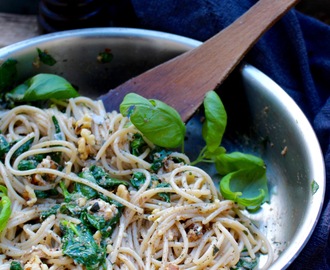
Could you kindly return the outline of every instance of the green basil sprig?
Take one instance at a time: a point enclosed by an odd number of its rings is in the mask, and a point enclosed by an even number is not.
[[[40,73],[28,79],[22,84],[21,84],[16,87],[5,96],[14,101],[19,102],[24,101],[24,102],[44,100],[53,99],[67,99],[79,96],[79,94],[67,80],[60,76],[52,74],[48,74]]]
[[[220,191],[224,198],[234,201],[241,205],[246,206],[248,210],[252,211],[257,210],[264,201],[267,194],[268,190],[267,188],[260,188],[268,183],[264,173],[263,175],[261,171],[257,171],[250,169],[240,170],[234,171],[224,176],[220,184]]]
[[[213,91],[209,91],[206,95],[204,101],[205,121],[202,127],[202,135],[206,144],[196,160],[191,164],[193,165],[199,162],[210,162],[214,163],[217,170],[224,177],[220,183],[220,190],[224,198],[235,201],[249,210],[257,210],[262,203],[269,200],[265,163],[262,159],[256,156],[239,152],[227,153],[226,149],[221,145],[223,136],[227,125],[227,116],[225,108],[219,96]],[[148,100],[136,94],[131,93],[126,96],[120,106],[120,111],[124,116],[128,116],[133,124],[140,130],[143,135],[156,145],[168,148],[176,147],[182,144],[186,129],[179,115],[174,109],[162,102],[155,100]]]
[[[7,195],[7,189],[5,186],[1,185],[0,186],[0,232],[2,232],[6,227],[11,214],[11,202],[8,196]]]
[[[158,100],[149,99],[149,100],[135,93],[131,93],[126,95],[120,106],[120,111],[124,116],[128,116],[137,129],[142,132],[144,136],[155,144],[162,147],[171,148],[177,147],[183,144],[186,127],[177,111],[166,104]]]
[[[214,91],[209,91],[204,99],[205,121],[202,128],[202,134],[206,144],[196,161],[193,164],[200,162],[214,162],[217,170],[223,177],[220,183],[220,189],[222,196],[226,199],[232,200],[252,211],[258,209],[262,203],[269,200],[266,172],[266,165],[262,159],[254,155],[237,152],[227,153],[226,149],[221,144],[227,123],[227,117],[225,109],[219,97]]]

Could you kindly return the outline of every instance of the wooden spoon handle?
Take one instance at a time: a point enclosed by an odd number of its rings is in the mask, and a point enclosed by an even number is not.
[[[262,34],[266,31],[293,6],[300,0],[259,0],[256,4],[229,26],[207,41],[200,46],[158,66],[138,76],[111,90],[106,94],[101,97],[108,111],[117,110],[125,95],[132,92],[137,93],[147,98],[162,100],[169,105],[175,108],[179,113],[184,121],[187,121],[194,113],[202,103],[206,92],[215,89],[230,73],[242,59],[251,47],[255,44]]]

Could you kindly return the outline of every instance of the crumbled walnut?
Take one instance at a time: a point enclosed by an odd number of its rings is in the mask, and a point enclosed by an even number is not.
[[[45,270],[49,269],[47,265],[42,262],[39,257],[40,256],[35,255],[25,264],[24,269],[25,270]]]
[[[37,202],[37,198],[35,194],[33,189],[30,186],[26,185],[25,184],[25,189],[22,194],[23,198],[25,199],[28,206],[32,206],[33,205]]]
[[[91,134],[91,131],[85,128],[84,127],[81,131],[80,135],[84,138],[87,144],[91,145],[95,145],[95,135]]]
[[[281,152],[281,155],[284,156],[287,154],[288,148],[286,145]]]
[[[121,184],[121,185],[118,186],[117,190],[116,195],[122,198],[127,201],[131,200],[130,199],[129,193],[126,187],[126,186]]]
[[[92,117],[90,115],[86,114],[84,116],[75,123],[75,132],[76,134],[80,134],[81,133],[81,129],[86,128],[86,129],[90,129],[92,124]]]
[[[173,264],[171,264],[171,263],[167,265],[165,269],[168,270],[179,270],[179,267],[177,265]]]
[[[86,160],[88,158],[89,154],[88,148],[86,146],[86,142],[85,138],[81,137],[80,139],[79,137],[78,144],[78,152],[81,159]]]
[[[197,222],[189,227],[189,230],[187,234],[189,241],[196,241],[202,237],[203,235],[203,226]]]
[[[94,199],[96,200],[92,200],[87,203],[88,204],[87,208],[90,213],[97,214],[98,216],[102,216],[106,221],[109,220],[115,216],[118,212],[116,205],[112,204],[110,204],[100,199]]]

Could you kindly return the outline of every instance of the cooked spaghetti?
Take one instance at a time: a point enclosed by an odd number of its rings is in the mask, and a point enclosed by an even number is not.
[[[7,150],[0,159],[0,184],[6,187],[12,203],[12,212],[6,228],[2,231],[0,241],[0,270],[9,269],[14,262],[20,264],[23,269],[230,269],[244,261],[253,263],[260,253],[269,254],[265,269],[272,263],[272,252],[269,242],[250,220],[243,215],[237,205],[231,201],[222,200],[210,176],[198,167],[190,166],[188,156],[156,147],[140,134],[127,118],[116,112],[106,112],[101,101],[93,101],[82,96],[65,103],[58,103],[47,110],[26,105],[17,107],[2,114],[0,122],[2,142],[6,142]]]

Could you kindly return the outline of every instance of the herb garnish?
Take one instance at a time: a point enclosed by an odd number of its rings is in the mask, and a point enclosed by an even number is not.
[[[6,227],[11,214],[11,202],[8,196],[6,187],[2,185],[0,185],[0,232],[2,232]]]
[[[10,270],[23,270],[23,268],[20,262],[16,261],[11,261],[10,266]]]
[[[3,62],[0,66],[0,88],[1,98],[3,97],[4,93],[10,90],[13,85],[14,85],[17,78],[17,71],[16,67],[17,63],[17,60],[11,59],[7,59],[7,60]]]
[[[206,95],[204,101],[205,122],[202,127],[202,135],[206,144],[197,158],[192,165],[202,162],[213,162],[219,174],[223,175],[223,179],[220,183],[220,190],[224,198],[232,200],[252,211],[257,210],[261,204],[269,199],[266,174],[266,167],[264,161],[260,158],[256,156],[239,152],[227,153],[226,149],[221,145],[223,135],[224,135],[227,123],[227,114],[220,98],[214,91],[209,91]],[[178,113],[172,108],[161,102],[156,100],[148,100],[136,94],[127,94],[120,106],[120,110],[123,115],[128,116],[137,129],[152,142],[156,145],[168,148],[176,147],[183,143],[183,139],[185,134],[185,128]],[[156,172],[160,169],[169,153],[165,150],[157,151],[157,157],[150,154],[152,165],[151,169]]]
[[[106,252],[105,247],[101,247],[96,243],[90,230],[82,223],[77,225],[64,220],[60,223],[61,229],[64,235],[62,238],[63,247],[63,253],[68,256],[74,259],[74,261],[85,266],[87,270],[97,269],[105,263],[105,258]]]
[[[141,132],[144,136],[155,144],[162,147],[171,148],[177,147],[183,144],[186,127],[177,111],[161,101],[150,99],[149,100],[139,95],[132,93],[126,95],[120,106],[120,111],[124,116],[128,116],[130,120]]]
[[[61,224],[63,251],[64,254],[71,257],[78,263],[82,264],[88,269],[95,269],[104,266],[107,242],[106,240],[112,233],[122,214],[123,206],[86,185],[78,183],[74,183],[71,193],[66,187],[63,181],[59,183],[64,197],[64,202],[59,205],[56,205],[50,209],[41,213],[41,219],[44,219],[53,214],[64,213],[77,218],[82,222],[78,225],[62,220]],[[129,185],[126,181],[111,178],[107,172],[101,167],[93,165],[79,173],[79,176],[104,188],[113,189],[120,185]],[[98,231],[102,235],[99,243],[94,240],[93,235]],[[85,203],[78,202],[84,201]]]
[[[11,100],[15,102],[27,102],[45,100],[52,99],[58,99],[60,100],[67,99],[79,96],[79,94],[67,80],[62,77],[57,75],[51,74],[40,73],[28,79],[22,84],[21,84],[16,87],[6,95],[6,98]]]
[[[101,63],[107,63],[111,62],[114,56],[113,55],[111,49],[107,48],[104,51],[99,53],[97,57],[97,60]]]
[[[57,62],[54,58],[54,57],[49,54],[46,50],[43,51],[39,48],[37,48],[37,51],[40,62],[41,62],[46,65],[51,66],[55,65]]]
[[[313,195],[318,191],[319,187],[318,183],[314,180],[313,180],[311,184],[312,193]]]

